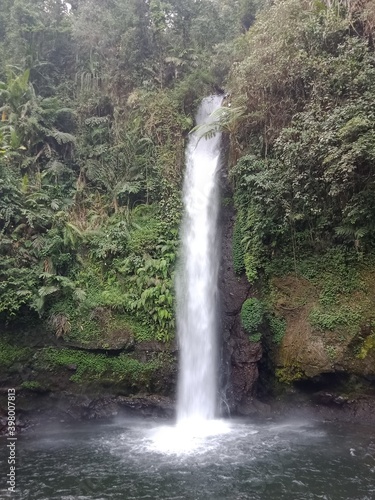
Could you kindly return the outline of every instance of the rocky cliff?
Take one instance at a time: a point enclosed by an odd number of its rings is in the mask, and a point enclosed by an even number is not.
[[[221,262],[219,288],[220,292],[221,320],[221,330],[223,338],[222,359],[222,379],[224,410],[228,408],[230,412],[248,414],[254,412],[254,397],[256,393],[256,384],[258,377],[258,363],[262,356],[262,348],[260,342],[250,342],[249,337],[241,326],[240,313],[243,302],[251,295],[252,289],[245,275],[237,276],[234,270],[232,246],[234,224],[236,215],[232,200],[232,193],[225,169],[222,169],[221,183],[223,206],[222,206],[220,223],[222,235],[221,240]]]

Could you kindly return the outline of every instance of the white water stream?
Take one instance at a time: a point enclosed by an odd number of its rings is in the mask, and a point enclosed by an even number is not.
[[[177,326],[180,354],[177,408],[177,425],[183,425],[196,421],[206,421],[215,418],[217,403],[217,296],[219,263],[218,216],[219,201],[218,184],[221,133],[217,133],[209,138],[202,137],[202,127],[191,135],[186,154],[186,168],[184,184],[184,218],[182,228],[182,255],[176,283],[177,305]],[[222,96],[210,96],[202,101],[196,117],[197,125],[207,125],[207,131],[213,119],[210,115],[221,106]]]

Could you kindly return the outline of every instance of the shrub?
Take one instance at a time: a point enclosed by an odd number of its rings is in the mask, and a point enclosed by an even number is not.
[[[263,321],[264,315],[264,307],[261,301],[256,298],[249,298],[243,303],[240,316],[241,318],[242,325],[246,332],[252,335],[258,334],[257,330]]]
[[[268,316],[268,320],[270,328],[272,335],[272,341],[277,344],[280,344],[284,336],[286,329],[286,323],[285,319],[278,316],[272,315],[271,314]]]
[[[125,379],[134,384],[139,381],[145,379],[160,367],[160,363],[157,357],[154,359],[144,363],[137,360],[126,354],[121,354],[115,358],[104,354],[97,354],[65,348],[61,349],[57,349],[52,347],[48,347],[41,350],[38,356],[37,363],[40,368],[52,370],[60,367],[76,366],[76,371],[70,378],[71,382],[81,383],[84,381],[92,381],[97,380],[105,376],[110,380],[115,381],[121,381]]]
[[[255,343],[260,341],[261,339],[261,333],[254,333],[256,334],[249,335],[249,339],[250,341]]]

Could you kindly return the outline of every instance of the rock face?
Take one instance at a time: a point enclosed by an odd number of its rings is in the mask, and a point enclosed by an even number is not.
[[[287,382],[294,382],[300,380],[317,379],[326,374],[344,374],[348,376],[356,376],[371,381],[375,376],[375,343],[371,321],[365,317],[361,319],[362,323],[358,329],[351,331],[346,324],[339,325],[329,328],[318,328],[311,324],[311,314],[319,303],[320,289],[301,277],[288,275],[272,279],[272,286],[279,299],[274,306],[275,312],[284,318],[286,323],[286,331],[282,341],[274,353],[274,363],[280,379]],[[357,293],[357,301],[362,305],[367,298]]]
[[[258,374],[257,362],[261,359],[262,351],[260,343],[251,343],[241,325],[240,314],[242,304],[250,296],[251,288],[245,276],[237,276],[234,271],[232,253],[232,241],[235,216],[235,210],[232,204],[222,207],[220,222],[222,235],[220,278],[219,284],[221,312],[221,330],[223,334],[222,360],[221,375],[221,385],[224,389],[222,397],[223,403],[223,410],[227,409],[231,412],[243,414],[248,414],[256,412],[253,401]],[[224,172],[222,178],[223,200],[227,199],[231,192]]]

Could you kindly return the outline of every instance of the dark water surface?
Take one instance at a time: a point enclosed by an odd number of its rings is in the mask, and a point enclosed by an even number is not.
[[[326,499],[375,500],[375,434],[371,428],[340,424],[309,422],[305,420],[277,422],[267,421],[255,424],[248,420],[235,420],[227,422],[214,422],[199,435],[191,436],[188,428],[177,432],[166,422],[147,420],[119,420],[111,424],[88,423],[77,425],[38,429],[18,437],[17,448],[17,494],[10,497],[22,500],[100,500],[104,499],[223,500],[257,499],[274,500]],[[5,489],[5,475],[8,469],[4,452],[7,442],[2,438],[0,468],[1,472],[0,499],[9,498]]]

